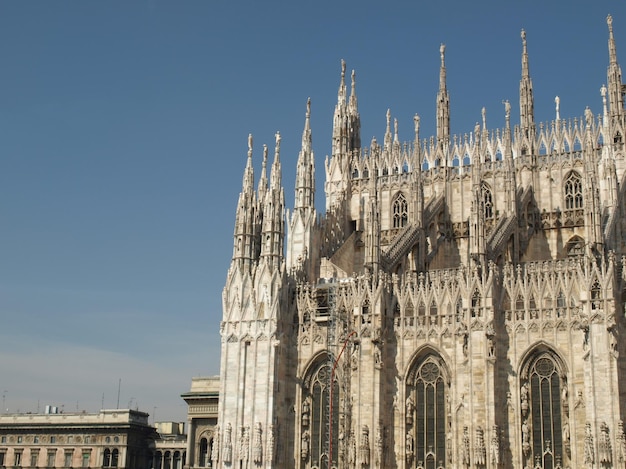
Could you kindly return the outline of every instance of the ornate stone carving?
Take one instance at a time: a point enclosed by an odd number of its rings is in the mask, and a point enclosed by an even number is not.
[[[463,426],[463,433],[462,442],[460,450],[461,455],[460,457],[462,465],[466,467],[470,467],[470,444],[469,431],[467,426]]]
[[[595,460],[594,444],[592,430],[591,425],[588,421],[585,428],[584,447],[584,463],[590,465],[594,464]]]
[[[260,465],[263,459],[262,436],[262,424],[259,422],[257,422],[255,428],[254,440],[253,451],[253,460],[255,464]]]
[[[616,451],[617,461],[622,465],[626,460],[626,434],[624,433],[624,429],[622,419],[618,423],[618,427],[616,437]]]
[[[226,426],[224,438],[224,457],[223,459],[225,463],[231,463],[232,461],[233,448],[232,447],[232,428],[230,422]]]
[[[484,437],[484,433],[482,427],[478,426],[475,431],[475,436],[474,459],[474,463],[478,466],[484,466],[486,463],[486,451]]]
[[[497,425],[493,425],[492,429],[492,433],[490,449],[491,462],[497,466],[500,462],[500,451],[501,453],[500,444],[500,440],[499,429]]]
[[[271,423],[268,427],[267,438],[267,446],[266,450],[267,458],[267,463],[271,465],[274,461],[275,447],[275,432],[274,427]]]
[[[301,442],[301,457],[303,461],[307,460],[309,456],[310,436],[308,430],[305,430],[302,435]]]
[[[361,464],[366,465],[370,465],[370,452],[369,433],[369,429],[367,425],[363,425],[361,432],[361,441],[359,449],[359,453]]]
[[[249,449],[250,441],[249,430],[249,426],[242,426],[241,429],[239,445],[239,461],[247,462],[249,457]]]
[[[612,448],[609,431],[609,426],[603,421],[600,427],[600,432],[598,444],[598,458],[599,462],[603,465],[610,465],[612,462]]]
[[[214,430],[213,444],[211,454],[211,459],[213,462],[213,466],[217,466],[219,459],[220,437],[221,438],[219,426],[216,426]]]

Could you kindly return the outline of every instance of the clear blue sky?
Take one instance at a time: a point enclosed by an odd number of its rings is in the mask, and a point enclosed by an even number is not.
[[[554,96],[561,96],[561,117],[581,116],[588,105],[596,115],[601,112],[600,86],[607,81],[607,14],[612,12],[619,60],[626,70],[626,1],[478,1],[385,2],[351,1],[282,2],[227,2],[190,0],[183,2],[0,2],[0,392],[9,411],[34,411],[48,404],[89,411],[116,406],[120,378],[120,407],[138,407],[162,420],[184,420],[186,408],[179,395],[189,389],[191,376],[218,374],[221,294],[232,251],[234,212],[246,157],[248,132],[255,136],[254,162],[259,175],[263,142],[273,148],[275,131],[281,131],[283,176],[288,206],[292,205],[294,172],[308,96],[312,99],[313,146],[316,156],[319,210],[323,210],[323,162],[330,149],[331,120],[343,57],[356,72],[363,143],[384,137],[386,108],[399,120],[400,140],[413,139],[413,114],[421,114],[422,137],[433,135],[440,43],[445,43],[453,134],[471,132],[486,106],[488,128],[504,126],[503,99],[512,102],[514,124],[519,121],[520,29],[526,28],[537,121],[554,119]]]

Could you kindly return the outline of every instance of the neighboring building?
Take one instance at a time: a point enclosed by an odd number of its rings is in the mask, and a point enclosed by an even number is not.
[[[349,96],[343,63],[337,104],[334,112],[331,156],[325,162],[326,214],[319,215],[314,204],[314,161],[308,103],[295,184],[295,207],[285,215],[278,134],[271,168],[266,148],[257,190],[252,163],[252,137],[236,213],[233,256],[223,294],[222,349],[218,432],[205,431],[206,442],[218,442],[217,451],[204,452],[218,468],[493,468],[497,467],[540,468],[625,467],[626,443],[623,426],[626,410],[626,351],[624,346],[626,293],[626,169],[624,88],[609,16],[609,58],[607,86],[602,86],[598,118],[587,108],[582,119],[560,119],[544,125],[535,123],[526,36],[522,31],[522,68],[519,125],[511,124],[511,105],[504,103],[505,129],[487,129],[485,113],[471,136],[450,136],[450,113],[443,45],[436,108],[437,134],[421,142],[419,117],[415,117],[412,141],[400,144],[397,125],[387,113],[387,128],[381,145],[373,139],[369,149],[362,148],[354,72]],[[567,72],[565,80],[576,80],[575,69]]]
[[[220,385],[219,376],[212,377],[200,377],[192,378],[191,390],[181,396],[186,402],[188,406],[187,466],[188,468],[214,467],[213,460],[217,458],[218,445],[215,444],[217,433],[218,402]]]
[[[154,457],[152,469],[181,469],[185,466],[187,445],[187,436],[185,433],[185,426],[183,422],[158,422],[155,424],[158,437],[155,442]]]
[[[79,413],[9,414],[0,415],[0,467],[92,468],[151,469],[154,441],[157,435],[153,427],[148,424],[148,414],[134,410],[102,410],[96,414]]]

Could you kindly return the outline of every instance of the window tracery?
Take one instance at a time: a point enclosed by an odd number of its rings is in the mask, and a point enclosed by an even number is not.
[[[404,227],[407,223],[408,219],[408,204],[405,197],[401,192],[395,198],[392,204],[393,218],[393,228],[400,228]]]
[[[406,428],[405,441],[408,467],[421,467],[425,469],[434,469],[445,468],[449,460],[446,456],[446,451],[452,450],[446,447],[446,434],[449,424],[446,420],[446,412],[448,385],[443,364],[439,358],[434,355],[429,355],[418,363],[409,375],[407,382],[406,416],[405,421]]]
[[[571,171],[565,180],[564,186],[565,198],[565,209],[568,210],[583,208],[583,202],[582,179],[580,175],[576,171]]]
[[[523,370],[520,388],[522,433],[522,449],[526,464],[538,469],[551,469],[563,466],[569,456],[569,436],[568,399],[567,382],[560,363],[551,351],[543,351],[530,358]]]
[[[344,449],[338,446],[339,424],[339,415],[344,412],[340,407],[340,391],[336,374],[333,378],[331,394],[331,367],[327,361],[322,361],[315,367],[306,380],[302,395],[303,409],[301,413],[301,457],[306,467],[326,467],[329,458],[328,431],[329,414],[331,406],[330,400],[332,395],[332,420],[333,464],[337,465],[338,453]]]
[[[491,190],[489,186],[484,182],[481,186],[482,197],[483,201],[483,207],[485,219],[489,220],[493,218],[494,214],[493,199]]]

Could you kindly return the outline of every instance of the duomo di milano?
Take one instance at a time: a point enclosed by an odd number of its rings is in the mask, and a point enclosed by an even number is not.
[[[260,177],[253,176],[252,137],[236,212],[233,256],[223,294],[223,309],[219,416],[208,453],[213,467],[229,469],[268,468],[624,468],[626,464],[626,268],[626,131],[625,88],[617,58],[612,21],[608,16],[608,73],[598,101],[603,111],[596,116],[587,108],[580,119],[560,119],[546,124],[534,121],[533,93],[526,39],[523,31],[518,125],[511,123],[511,106],[505,102],[505,128],[488,130],[485,117],[470,136],[452,137],[443,45],[436,107],[437,135],[422,141],[419,116],[414,119],[414,140],[401,144],[389,113],[384,141],[362,146],[354,73],[349,90],[344,63],[333,120],[332,151],[325,164],[325,214],[319,214],[314,204],[315,176],[308,103],[296,174],[294,208],[286,209],[281,174],[279,134],[271,159],[265,147]]]

